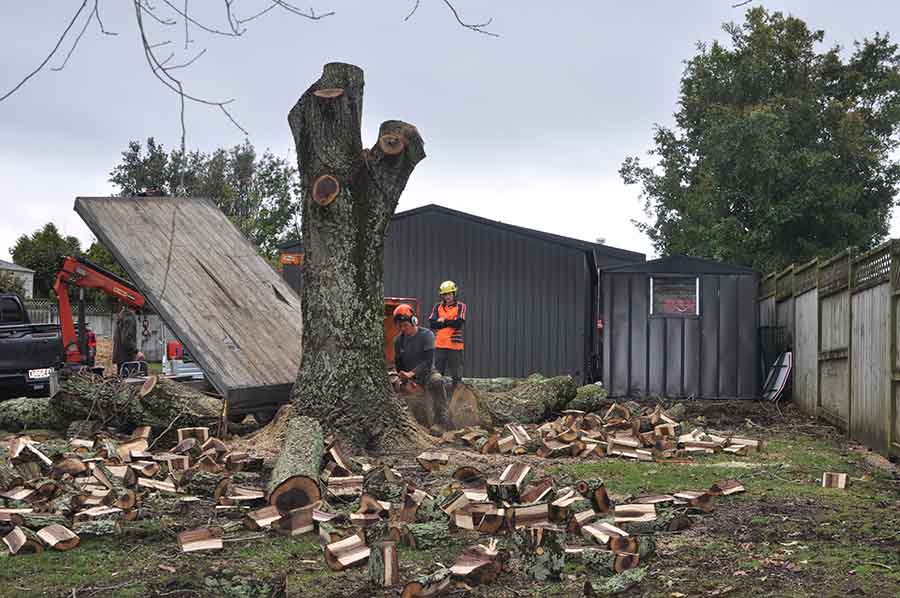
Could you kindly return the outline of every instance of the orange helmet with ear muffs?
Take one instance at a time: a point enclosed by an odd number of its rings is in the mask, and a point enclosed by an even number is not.
[[[393,312],[393,316],[395,323],[399,323],[403,321],[409,321],[414,326],[418,326],[418,320],[411,306],[407,304],[399,304]]]

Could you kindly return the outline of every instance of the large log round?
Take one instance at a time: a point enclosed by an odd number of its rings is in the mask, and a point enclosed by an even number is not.
[[[285,440],[280,454],[274,465],[268,487],[269,503],[277,507],[282,513],[312,504],[320,499],[321,494],[318,482],[321,462],[324,451],[324,441],[322,429],[316,420],[303,416],[296,416],[288,421],[285,432]]]

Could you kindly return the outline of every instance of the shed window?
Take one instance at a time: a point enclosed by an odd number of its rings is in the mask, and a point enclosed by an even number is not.
[[[663,316],[699,316],[699,277],[693,277],[651,276],[650,280],[651,310],[649,314]]]

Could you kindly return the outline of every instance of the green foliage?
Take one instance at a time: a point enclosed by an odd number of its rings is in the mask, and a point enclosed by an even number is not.
[[[886,34],[856,43],[849,54],[836,46],[821,52],[816,49],[825,37],[823,31],[811,31],[801,19],[753,7],[742,25],[726,24],[723,29],[730,37],[730,48],[717,42],[698,45],[698,53],[685,65],[674,129],[656,126],[652,155],[659,160],[653,168],[630,156],[619,171],[626,184],[640,184],[650,223],[638,223],[661,253],[684,253],[752,266],[766,272],[819,256],[829,257],[851,246],[867,249],[887,235],[889,214],[900,182],[900,164],[896,159],[900,113],[900,53]]]
[[[296,217],[299,211],[300,183],[296,168],[267,151],[260,156],[249,141],[231,148],[220,148],[211,153],[196,151],[190,152],[185,156],[178,150],[167,151],[151,137],[147,139],[146,146],[137,141],[131,141],[120,162],[110,174],[110,181],[117,186],[119,195],[130,196],[145,193],[149,194],[176,195],[211,198],[266,258],[272,259],[277,256],[277,243],[298,231]]]
[[[35,270],[33,293],[35,297],[51,297],[52,289],[61,258],[68,255],[78,255],[81,251],[80,242],[76,237],[70,236],[63,237],[53,223],[48,223],[30,235],[23,235],[18,238],[14,246],[10,251],[14,262],[22,266]]]
[[[21,298],[25,298],[25,290],[23,282],[21,278],[13,272],[5,270],[0,270],[0,293],[14,293]]]

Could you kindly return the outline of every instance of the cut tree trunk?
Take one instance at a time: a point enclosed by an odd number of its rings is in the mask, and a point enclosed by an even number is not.
[[[322,430],[317,421],[305,416],[294,416],[287,424],[284,445],[274,465],[267,489],[270,504],[275,506],[283,513],[315,503],[322,497],[318,483],[320,466],[324,450],[324,440]]]
[[[414,126],[398,121],[387,121],[380,126],[379,142],[367,151],[361,141],[363,71],[350,64],[332,63],[325,65],[322,76],[302,96],[287,116],[295,142],[303,189],[302,222],[305,255],[303,295],[303,359],[292,394],[296,413],[318,420],[328,433],[333,433],[356,449],[371,450],[393,449],[404,443],[427,444],[425,433],[416,424],[405,405],[391,393],[384,361],[383,256],[385,234],[403,189],[416,164],[425,157],[423,140]],[[321,188],[327,174],[338,183]],[[342,93],[315,94],[324,89],[342,89]]]
[[[490,392],[476,391],[471,388],[458,389],[454,394],[449,406],[448,411],[450,421],[468,425],[474,424],[489,429],[503,426],[510,423],[540,423],[553,414],[567,409],[570,402],[576,395],[576,384],[570,376],[560,376],[549,379],[539,375],[532,375],[506,392]]]
[[[205,395],[177,382],[151,376],[143,387],[128,385],[120,378],[103,378],[86,372],[72,376],[62,383],[58,394],[51,399],[19,399],[0,403],[0,429],[15,431],[30,428],[65,430],[71,422],[91,418],[102,427],[110,427],[129,434],[137,426],[150,425],[157,434],[172,424],[177,416],[179,426],[198,426],[218,420],[222,410],[222,401]]]
[[[56,412],[51,406],[51,398],[20,398],[0,402],[0,429],[12,432],[38,428],[46,428],[58,430],[64,430],[67,424],[67,420]]]

